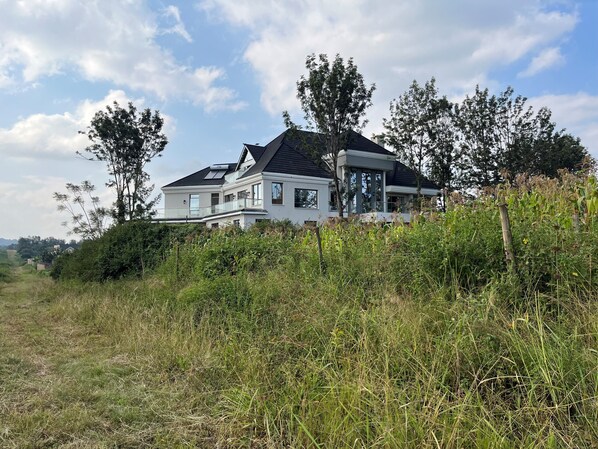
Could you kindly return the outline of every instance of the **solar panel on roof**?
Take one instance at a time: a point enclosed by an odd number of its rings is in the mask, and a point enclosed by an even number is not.
[[[220,170],[214,171],[216,170],[212,170],[208,172],[204,179],[219,179],[223,178],[226,172],[225,170]]]

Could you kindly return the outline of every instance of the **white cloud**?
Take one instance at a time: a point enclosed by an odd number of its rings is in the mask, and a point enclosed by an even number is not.
[[[538,73],[551,67],[563,64],[565,60],[558,47],[553,47],[542,50],[537,56],[535,56],[526,69],[517,75],[521,77],[530,77]]]
[[[587,147],[593,156],[598,158],[598,96],[589,94],[584,92],[580,92],[575,94],[561,95],[546,95],[529,99],[530,104],[532,104],[536,110],[543,106],[546,106],[551,109],[553,121],[556,122],[558,129],[565,128],[569,132],[575,136],[580,137],[582,144]]]
[[[40,235],[44,237],[53,236],[59,238],[66,238],[67,230],[60,224],[69,218],[57,210],[57,205],[52,199],[52,192],[65,190],[66,179],[54,176],[42,176],[36,177],[28,176],[17,182],[0,182],[0,207],[3,211],[0,226],[0,235],[6,238],[16,238],[31,235]]]
[[[190,43],[194,41],[186,29],[181,17],[178,7],[172,5],[168,5],[164,10],[163,14],[166,18],[170,18],[175,22],[172,26],[162,31],[163,34],[174,34],[178,35],[188,42]]]
[[[167,6],[162,15],[175,25],[164,30],[160,29],[157,18],[141,0],[122,1],[118,0],[88,1],[82,2],[75,0],[31,0],[16,2],[9,0],[0,0],[0,88],[33,83],[49,76],[76,70],[87,80],[104,81],[154,94],[163,99],[186,99],[209,110],[225,108],[238,109],[244,105],[235,99],[236,93],[228,88],[215,85],[224,78],[224,71],[216,66],[192,67],[180,64],[171,53],[158,45],[156,37],[164,33],[176,33],[190,42],[191,37],[184,26],[177,7]]]
[[[78,105],[74,111],[60,114],[34,114],[21,119],[11,127],[6,129],[0,128],[0,154],[5,159],[31,159],[36,158],[62,159],[74,157],[75,151],[83,149],[89,143],[86,136],[77,133],[86,129],[95,113],[116,101],[121,105],[126,105],[130,100],[122,90],[110,91],[105,98],[98,101],[85,100]],[[132,102],[138,107],[143,107],[143,99],[137,99]],[[166,116],[165,121],[172,122],[170,118]]]
[[[388,107],[388,100],[401,94],[413,79],[422,81],[436,75],[440,90],[450,96],[471,90],[478,83],[494,87],[489,75],[491,70],[517,61],[563,38],[572,31],[578,20],[576,11],[560,11],[548,8],[550,1],[532,0],[524,2],[517,0],[468,0],[415,2],[410,0],[347,0],[340,3],[336,0],[298,0],[286,2],[275,1],[203,0],[200,5],[211,17],[248,30],[251,39],[243,55],[257,73],[262,89],[261,101],[267,111],[274,115],[285,109],[297,110],[295,81],[305,72],[304,63],[306,54],[315,53],[340,54],[346,57],[352,56],[368,83],[376,82],[378,88],[374,98],[374,107],[368,115],[373,123],[378,123]]]
[[[78,183],[84,180],[88,180],[97,187],[97,191],[104,205],[109,206],[115,195],[104,186],[108,178],[104,162],[90,162],[76,155],[75,151],[84,149],[89,143],[87,137],[77,132],[86,129],[95,113],[116,101],[123,107],[130,101],[140,110],[145,106],[145,99],[131,99],[123,90],[113,90],[100,100],[84,100],[71,110],[60,114],[34,114],[20,119],[11,127],[4,129],[0,128],[0,158],[3,162],[3,176],[0,182],[0,208],[3,212],[0,222],[0,236],[22,236],[31,234],[62,237],[66,236],[66,230],[59,225],[69,217],[56,211],[56,204],[52,198],[52,193],[56,191],[64,192],[66,182]],[[175,132],[175,122],[171,117],[162,113],[165,123],[163,128],[168,137]]]

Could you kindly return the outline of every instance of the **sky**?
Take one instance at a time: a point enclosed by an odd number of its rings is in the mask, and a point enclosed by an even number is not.
[[[114,101],[160,111],[169,142],[162,156],[146,166],[157,188],[211,164],[237,161],[243,143],[265,144],[284,130],[281,112],[287,109],[297,121],[302,116],[296,96],[296,82],[305,71],[305,57],[311,53],[352,58],[368,84],[377,85],[364,136],[380,131],[391,100],[401,95],[415,78],[421,85],[433,76],[441,94],[458,101],[474,91],[477,84],[497,94],[512,85],[516,93],[527,97],[530,106],[551,108],[556,125],[577,136],[596,158],[598,147],[598,0],[222,0],[0,0],[0,238],[35,235],[67,238],[67,229],[60,224],[69,218],[57,210],[52,192],[65,192],[65,184],[91,180],[106,205],[114,195],[104,187],[108,177],[105,165],[76,156],[89,142],[78,132],[86,129],[95,113]]]

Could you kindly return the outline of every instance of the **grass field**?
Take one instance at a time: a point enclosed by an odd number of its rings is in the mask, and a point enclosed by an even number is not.
[[[51,280],[23,270],[17,273],[14,280],[0,291],[0,432],[0,448],[68,447],[73,448],[102,447],[213,447],[214,440],[210,437],[209,423],[204,416],[197,416],[188,400],[187,385],[176,378],[155,370],[147,356],[122,347],[113,338],[94,327],[72,320],[57,307]],[[61,303],[66,307],[70,298],[62,298]]]
[[[474,202],[456,202],[446,214],[428,214],[408,227],[339,223],[321,228],[322,262],[313,230],[280,226],[211,232],[186,228],[169,229],[141,223],[114,228],[106,239],[82,245],[81,251],[63,259],[58,281],[7,263],[8,274],[0,285],[0,447],[295,448],[598,448],[598,222],[598,191],[591,180],[531,180],[516,187],[500,187],[510,210],[516,265],[506,268],[495,196],[483,196]],[[155,264],[147,268],[150,253]]]
[[[125,281],[102,285],[54,285],[49,278],[21,270],[0,293],[0,447],[166,447],[395,447],[570,448],[593,447],[598,438],[597,308],[595,303],[562,303],[553,311],[538,303],[514,312],[493,304],[491,296],[451,302],[439,297],[425,303],[392,295],[379,296],[378,303],[365,309],[350,298],[339,295],[328,280],[306,288],[299,277],[286,276],[284,291],[276,281],[284,274],[276,272],[257,287],[261,294],[281,302],[250,313],[192,315],[186,307],[164,300],[166,287],[158,281]]]

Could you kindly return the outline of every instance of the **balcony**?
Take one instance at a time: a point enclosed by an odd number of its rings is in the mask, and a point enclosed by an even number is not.
[[[158,209],[154,218],[158,220],[192,220],[197,221],[211,216],[248,210],[263,210],[263,199],[244,198],[211,206],[199,208],[167,209]]]

